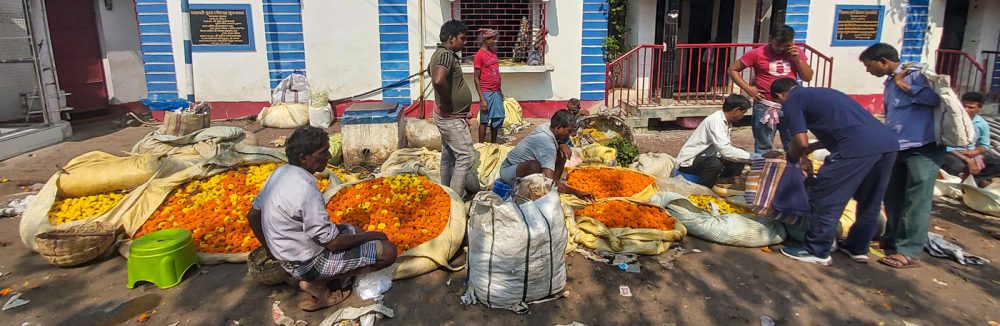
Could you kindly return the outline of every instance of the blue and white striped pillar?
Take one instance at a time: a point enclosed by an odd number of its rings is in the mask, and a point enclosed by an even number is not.
[[[182,32],[184,48],[184,59],[186,76],[186,99],[191,102],[194,102],[195,98],[194,91],[194,77],[191,32],[190,27],[190,8],[188,0],[181,0],[181,7],[182,17],[181,21],[182,25]]]
[[[604,57],[604,40],[608,33],[608,13],[609,9],[607,0],[583,0],[581,67],[580,100],[588,101],[603,100],[606,94],[605,84],[606,78],[606,63]]]
[[[302,18],[302,8],[300,0],[263,0],[263,10],[265,25],[267,54],[269,73],[270,88],[274,88],[282,79],[295,72],[305,74],[306,65]]]
[[[928,33],[928,26],[929,0],[909,0],[907,4],[903,38],[903,42],[900,53],[902,62],[918,62],[922,61],[922,55]]]
[[[136,7],[140,44],[146,81],[147,97],[165,100],[173,100],[178,98],[178,92],[173,51],[167,6],[167,0],[136,0]]]
[[[810,0],[788,0],[786,9],[785,24],[796,30],[795,41],[797,43],[805,43],[807,40],[809,16]]]
[[[411,105],[410,84],[408,78],[410,74],[407,5],[406,0],[378,0],[381,79],[383,88],[382,95],[384,101],[398,102],[404,105]]]

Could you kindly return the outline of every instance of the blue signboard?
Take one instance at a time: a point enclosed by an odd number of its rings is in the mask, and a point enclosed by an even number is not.
[[[831,46],[866,46],[879,43],[883,25],[884,11],[884,5],[835,5],[834,25]]]

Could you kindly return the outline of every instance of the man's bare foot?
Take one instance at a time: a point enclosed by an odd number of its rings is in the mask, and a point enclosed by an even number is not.
[[[311,296],[307,299],[300,302],[299,307],[303,310],[309,312],[313,312],[336,305],[346,300],[350,295],[350,291],[332,291],[322,299]]]

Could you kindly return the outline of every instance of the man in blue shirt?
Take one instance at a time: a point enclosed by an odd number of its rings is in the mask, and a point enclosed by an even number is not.
[[[886,123],[897,135],[900,149],[890,179],[885,198],[887,217],[886,231],[880,242],[881,247],[892,254],[878,261],[894,268],[919,267],[918,259],[922,253],[930,222],[934,185],[945,154],[944,148],[936,143],[934,128],[934,111],[939,105],[940,99],[924,75],[912,63],[902,64],[896,49],[887,44],[879,43],[869,47],[860,54],[859,58],[869,73],[877,77],[889,76],[885,82],[884,100],[886,113]]]
[[[985,102],[985,96],[978,92],[967,92],[961,96],[961,102],[971,118],[976,132],[976,138],[974,143],[965,148],[957,147],[948,147],[942,169],[951,174],[964,178],[969,175],[973,175],[977,183],[982,187],[989,183],[990,179],[1000,175],[1000,157],[988,152],[990,145],[990,132],[988,123],[979,115]]]
[[[845,241],[839,248],[857,262],[866,263],[870,243],[878,231],[878,218],[889,177],[899,147],[893,132],[883,125],[855,101],[841,91],[825,88],[800,87],[794,79],[783,78],[775,81],[770,90],[782,107],[792,139],[791,149],[786,158],[791,162],[808,161],[806,156],[815,149],[826,148],[830,152],[816,178],[808,183],[808,191],[811,210],[807,218],[811,224],[801,247],[787,246],[781,250],[784,255],[800,261],[828,265],[832,263],[830,253],[834,245],[836,228],[845,207],[851,198],[858,202],[856,221],[852,226]],[[819,141],[809,144],[807,130],[812,132]],[[811,173],[811,163],[803,163],[807,170]]]

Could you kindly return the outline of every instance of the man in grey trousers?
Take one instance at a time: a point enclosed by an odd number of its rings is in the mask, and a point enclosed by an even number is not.
[[[441,183],[449,187],[461,197],[465,198],[464,181],[473,164],[473,142],[468,121],[472,99],[470,88],[466,85],[461,68],[461,59],[457,53],[464,48],[467,29],[465,24],[455,19],[442,25],[439,36],[441,41],[430,60],[428,68],[435,93],[435,109],[433,121],[440,131],[442,140],[441,175]]]

